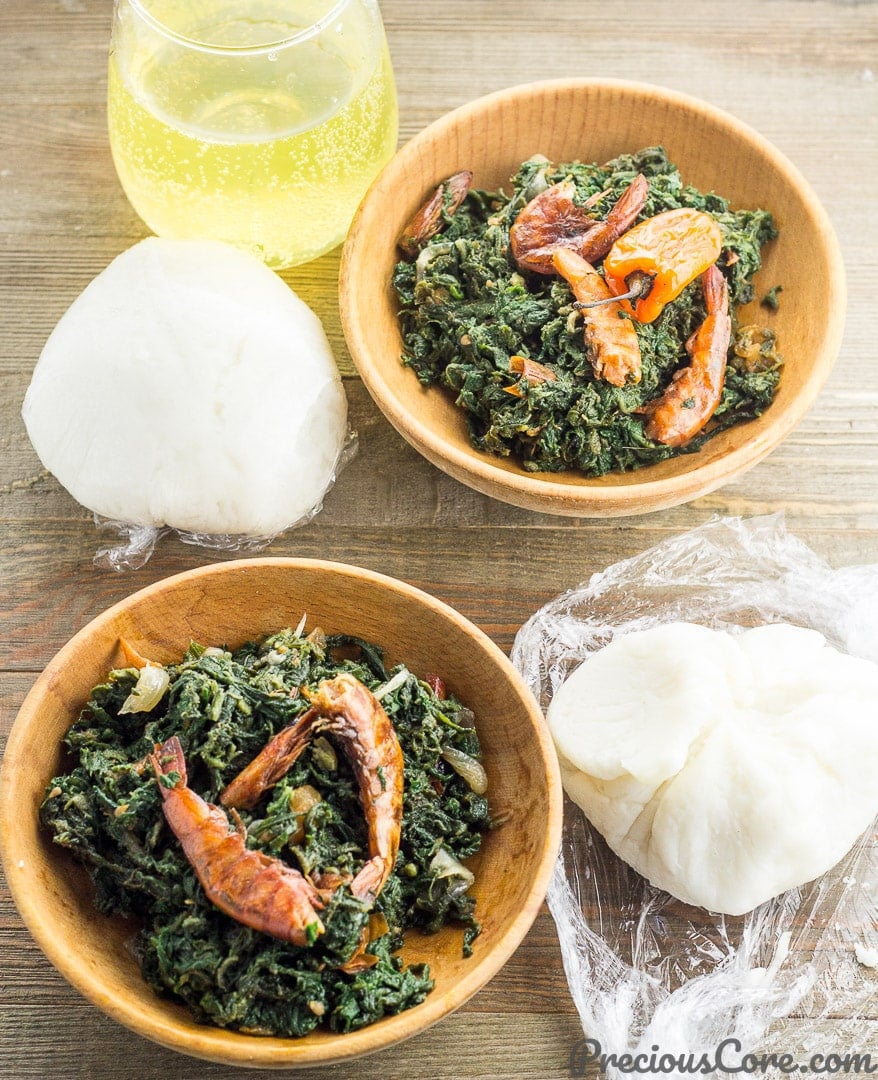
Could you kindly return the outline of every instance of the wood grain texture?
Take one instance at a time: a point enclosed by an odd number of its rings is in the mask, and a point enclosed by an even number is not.
[[[789,157],[814,187],[838,233],[848,272],[848,317],[840,358],[816,404],[793,434],[751,473],[686,507],[617,522],[554,518],[497,503],[456,483],[421,459],[388,425],[356,378],[343,342],[337,308],[338,251],[284,276],[323,318],[343,372],[361,448],[312,523],[277,540],[269,554],[338,558],[386,572],[425,588],[470,617],[507,650],[520,623],[546,600],[612,562],[719,514],[785,513],[791,529],[835,565],[878,561],[878,310],[878,219],[873,208],[878,149],[878,3],[841,0],[717,0],[656,6],[651,0],[626,0],[615,7],[589,0],[452,0],[381,0],[400,93],[402,142],[448,110],[493,90],[548,77],[613,77],[651,82],[700,97],[755,127]],[[104,103],[111,0],[4,0],[0,5],[0,575],[0,735],[5,736],[31,682],[67,638],[108,605],[150,582],[215,558],[169,537],[145,569],[130,577],[96,573],[90,560],[99,541],[90,516],[40,470],[18,414],[34,362],[56,320],[97,271],[146,232],[119,189],[107,147]],[[580,1031],[566,988],[551,918],[544,912],[504,970],[459,1012],[417,1039],[357,1065],[308,1072],[315,1080],[345,1077],[554,1080],[569,1076],[568,1054]],[[194,1076],[192,1062],[137,1038],[98,1012],[60,978],[30,938],[0,881],[0,1076],[147,1080]],[[878,1057],[878,1002],[874,1021],[863,1026],[859,1049]],[[205,1064],[196,1074],[209,1080],[259,1074]],[[782,1032],[792,1050],[811,1028],[792,1020]]]

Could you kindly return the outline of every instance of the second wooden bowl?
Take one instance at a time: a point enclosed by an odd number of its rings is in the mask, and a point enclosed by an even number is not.
[[[560,840],[562,798],[556,757],[536,702],[506,657],[482,632],[446,605],[404,583],[354,567],[309,560],[253,559],[199,568],[155,584],[116,605],[80,631],[51,662],[26,699],[10,734],[0,780],[0,847],[7,879],[22,917],[46,955],[74,986],[112,1017],[142,1035],[175,1050],[240,1067],[294,1068],[340,1061],[385,1047],[420,1031],[460,1006],[498,971],[523,938],[542,903]],[[429,962],[436,986],[423,1004],[348,1035],[317,1031],[301,1039],[260,1037],[198,1024],[185,1007],[157,996],[144,981],[127,943],[135,930],[126,920],[105,918],[94,909],[90,879],[41,830],[37,813],[49,780],[64,769],[63,737],[97,683],[120,661],[119,638],[124,637],[151,658],[165,663],[180,658],[191,641],[235,646],[297,622],[303,612],[327,633],[346,632],[382,645],[389,665],[404,662],[415,674],[437,673],[474,712],[488,778],[491,814],[505,823],[486,834],[480,853],[469,862],[477,877],[472,892],[483,928],[471,958],[462,957],[462,931],[451,926],[432,936],[408,932],[402,954],[405,963]]]
[[[807,182],[779,151],[745,124],[718,109],[686,96],[648,85],[618,81],[563,80],[521,85],[474,101],[441,118],[405,145],[377,179],[362,203],[345,245],[341,273],[341,310],[346,339],[358,371],[375,401],[395,428],[433,464],[474,489],[514,505],[554,514],[590,517],[629,515],[672,506],[703,495],[755,465],[788,435],[812,405],[838,353],[844,324],[845,278],[838,244],[827,216]],[[530,474],[517,463],[473,449],[462,410],[439,388],[425,389],[401,362],[402,344],[390,276],[398,256],[395,244],[405,224],[439,182],[462,168],[473,171],[475,186],[492,190],[506,186],[522,161],[540,152],[554,161],[600,161],[658,143],[664,147],[688,184],[726,196],[735,208],[760,207],[772,211],[781,235],[765,248],[765,263],[757,279],[757,296],[778,283],[783,287],[782,303],[774,315],[752,304],[741,310],[741,321],[767,324],[776,330],[785,365],[776,399],[762,417],[719,434],[700,450],[634,472],[587,479],[575,472]]]

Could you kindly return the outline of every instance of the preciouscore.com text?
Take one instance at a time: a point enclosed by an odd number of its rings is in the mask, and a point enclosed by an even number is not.
[[[814,1054],[802,1063],[789,1053],[743,1053],[742,1043],[733,1037],[722,1041],[713,1053],[664,1053],[658,1045],[652,1045],[649,1053],[604,1053],[600,1041],[593,1039],[583,1039],[575,1044],[570,1057],[570,1069],[572,1077],[585,1077],[588,1066],[596,1064],[603,1073],[612,1068],[622,1074],[643,1075],[705,1075],[718,1074],[744,1076],[767,1076],[772,1069],[783,1075],[878,1075],[878,1054],[873,1064],[872,1054],[858,1052]]]

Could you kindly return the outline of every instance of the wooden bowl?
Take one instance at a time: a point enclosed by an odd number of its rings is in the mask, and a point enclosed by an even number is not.
[[[538,706],[507,658],[481,631],[449,607],[407,584],[358,568],[321,561],[268,558],[228,562],[188,571],[137,592],[88,624],[54,658],[26,698],[10,734],[0,781],[0,849],[8,882],[23,919],[49,959],[67,979],[102,1010],[136,1032],[167,1047],[202,1058],[244,1066],[291,1068],[339,1061],[386,1047],[417,1033],[459,1007],[500,969],[526,934],[543,900],[560,839],[562,797],[556,758]],[[92,904],[93,889],[84,871],[50,841],[38,824],[38,808],[49,780],[64,769],[61,740],[97,683],[121,660],[117,645],[121,635],[159,662],[178,660],[191,640],[233,646],[297,622],[303,612],[328,633],[345,631],[383,645],[389,663],[405,662],[415,673],[437,672],[475,713],[488,777],[492,814],[508,816],[503,826],[486,834],[482,850],[470,863],[477,876],[472,890],[483,929],[470,959],[461,956],[462,930],[448,927],[437,935],[407,934],[402,956],[407,963],[429,962],[437,985],[422,1005],[350,1034],[315,1032],[301,1039],[262,1038],[195,1023],[187,1009],[154,995],[125,945],[134,931],[131,923],[98,915]]]
[[[629,515],[676,505],[707,493],[759,462],[794,428],[812,404],[829,373],[840,346],[845,310],[845,271],[831,224],[809,185],[785,157],[752,129],[720,110],[689,97],[652,86],[622,81],[559,80],[519,86],[481,98],[442,117],[405,145],[376,180],[361,205],[346,242],[341,266],[341,313],[348,346],[365,385],[389,421],[426,458],[453,477],[479,491],[514,505],[554,514],[590,517]],[[735,208],[765,207],[773,213],[781,235],[764,249],[765,262],[756,280],[757,298],[777,283],[784,287],[779,310],[773,314],[754,303],[741,309],[741,320],[773,326],[786,361],[776,399],[762,417],[719,434],[701,450],[632,472],[588,479],[575,472],[529,474],[515,462],[478,451],[470,444],[464,415],[445,390],[421,387],[413,371],[401,364],[402,343],[391,281],[399,232],[439,182],[461,169],[471,169],[476,187],[509,190],[509,180],[522,161],[539,152],[556,161],[601,161],[657,143],[664,146],[686,182],[729,198]]]

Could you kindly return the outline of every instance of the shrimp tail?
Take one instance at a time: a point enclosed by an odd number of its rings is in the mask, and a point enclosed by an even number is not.
[[[338,970],[352,975],[369,969],[378,963],[378,957],[365,951],[369,943],[369,928],[365,926],[362,932],[356,948],[348,960],[339,966]]]
[[[461,171],[449,177],[439,185],[425,203],[408,223],[404,229],[398,241],[398,246],[406,258],[415,259],[421,247],[444,227],[445,217],[453,215],[464,200],[472,184],[473,174],[469,171]]]
[[[605,256],[619,237],[631,227],[645,204],[649,191],[649,180],[642,174],[637,174],[611,209],[604,220],[585,235],[578,253],[589,263],[597,262]]]
[[[171,737],[163,744],[156,744],[152,753],[148,757],[157,778],[159,789],[164,799],[168,798],[172,790],[183,788],[187,785],[188,777],[185,759],[179,738],[175,735]],[[176,773],[176,780],[171,779]]]
[[[729,309],[729,300],[728,287],[724,276],[715,263],[701,274],[701,283],[706,309],[708,315],[728,315]]]
[[[381,890],[389,872],[385,858],[379,856],[375,856],[365,863],[355,877],[350,886],[352,894],[359,900],[368,902],[375,898]],[[392,870],[392,864],[389,869]]]

